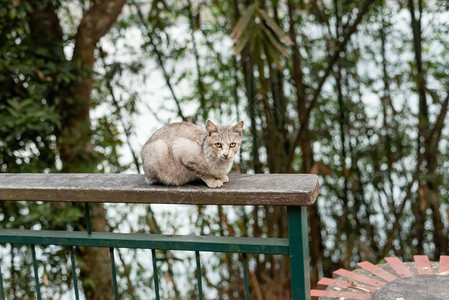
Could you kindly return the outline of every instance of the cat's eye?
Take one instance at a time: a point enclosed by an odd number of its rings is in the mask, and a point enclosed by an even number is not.
[[[237,145],[235,144],[237,143],[233,142],[231,144],[230,142],[230,147],[233,148]]]
[[[215,143],[215,146],[218,148],[222,148],[222,144],[220,143]]]

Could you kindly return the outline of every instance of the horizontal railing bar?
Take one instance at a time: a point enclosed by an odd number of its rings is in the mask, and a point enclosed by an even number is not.
[[[3,229],[0,232],[0,243],[29,244],[71,246],[105,247],[147,249],[173,250],[192,251],[215,252],[242,253],[267,254],[272,254],[285,255],[289,254],[289,239],[279,238],[226,237],[220,236],[194,236],[172,235],[133,233],[94,232],[90,235],[83,231],[61,231],[41,230],[43,231],[31,230]]]
[[[202,182],[178,186],[149,185],[145,183],[144,175],[136,174],[0,174],[0,200],[9,201],[37,201],[72,202],[129,203],[207,205],[257,205],[296,206],[313,205],[319,193],[319,182],[317,175],[309,174],[234,174],[229,176],[230,181],[220,188],[216,189],[210,189]]]

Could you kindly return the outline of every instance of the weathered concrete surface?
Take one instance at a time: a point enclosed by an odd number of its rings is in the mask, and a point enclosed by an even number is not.
[[[310,205],[314,203],[319,193],[319,184],[317,175],[301,174],[279,174],[229,175],[230,181],[220,188],[216,189],[210,189],[202,182],[176,187],[145,184],[144,175],[132,174],[0,174],[0,200],[13,201],[22,201],[95,202],[112,202],[145,203],[223,205],[284,205],[299,206]]]
[[[387,284],[378,290],[372,299],[375,300],[400,300],[398,299],[407,300],[445,300],[449,299],[449,276],[433,275],[418,275],[420,276],[407,277],[398,279]]]
[[[354,269],[352,273],[360,274],[369,278],[377,280],[384,281],[370,272],[366,270],[361,268]],[[387,263],[381,264],[375,265],[378,267],[398,277],[397,281],[399,279],[402,277]],[[412,273],[412,276],[419,276],[416,266],[414,262],[405,262],[401,263]],[[354,293],[359,292],[351,288],[344,288],[329,286],[325,286],[326,290],[331,291],[351,292]],[[440,265],[438,261],[431,261],[430,263],[433,274],[438,274]],[[343,281],[348,282],[347,278],[343,276],[335,276],[334,279]],[[323,297],[319,297],[320,300],[332,300],[336,298]],[[392,299],[394,300],[403,298],[403,300],[407,300],[408,298],[401,297],[395,298],[390,298],[388,297],[384,299]],[[417,297],[416,299],[421,299],[426,300],[426,297],[421,298]],[[440,299],[442,298],[429,298],[432,299]],[[449,297],[442,299],[449,299]],[[388,283],[385,281],[386,285]],[[447,275],[446,278],[449,278]]]

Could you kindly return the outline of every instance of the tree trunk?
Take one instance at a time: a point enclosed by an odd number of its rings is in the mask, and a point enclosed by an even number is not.
[[[421,19],[416,19],[415,9],[413,0],[408,1],[411,19],[411,25],[413,33],[413,39],[415,59],[417,70],[417,85],[419,101],[418,126],[417,149],[417,155],[419,155],[423,149],[423,143],[425,144],[429,126],[429,119],[427,103],[425,91],[425,76],[423,71],[422,58],[421,31]],[[426,215],[427,203],[425,195],[421,194],[422,196],[418,198],[419,200],[413,205],[415,214],[415,224],[416,236],[418,240],[417,246],[417,254],[423,254],[425,230],[424,225]]]
[[[66,112],[62,124],[63,129],[58,140],[61,160],[63,165],[63,172],[95,172],[98,160],[91,143],[91,131],[89,115],[93,78],[92,73],[94,61],[94,51],[100,38],[107,33],[123,8],[125,0],[117,0],[111,1],[96,1],[84,15],[80,23],[75,40],[75,46],[73,56],[73,63],[77,67],[78,74],[81,78],[78,84],[76,84],[70,98],[64,100],[62,110]],[[87,299],[109,299],[113,297],[109,254],[108,249],[88,247],[80,250],[81,255],[80,260],[84,262],[80,267],[84,292]],[[102,204],[98,204],[93,207],[91,215],[92,219],[92,226],[94,231],[107,231],[108,227],[105,218],[105,212]]]
[[[104,0],[102,1],[97,1],[84,15],[80,23],[75,39],[75,46],[73,54],[73,62],[77,68],[78,74],[81,78],[79,83],[75,85],[71,98],[63,102],[63,110],[67,112],[62,123],[62,133],[59,138],[59,143],[61,159],[63,164],[63,172],[91,172],[96,170],[96,164],[98,160],[92,148],[91,139],[89,112],[93,78],[92,77],[92,72],[94,61],[94,51],[99,40],[110,28],[115,21],[126,0],[120,0],[108,1]]]
[[[117,17],[124,4],[124,0],[117,1],[97,1],[84,16],[79,26],[72,63],[77,67],[79,77],[81,78],[73,88],[67,90],[57,87],[45,96],[51,104],[59,104],[61,113],[62,122],[61,131],[56,131],[59,152],[63,167],[62,172],[95,172],[97,163],[91,144],[90,122],[89,118],[90,98],[92,87],[92,76],[91,72],[94,61],[94,50],[100,37],[106,33]],[[30,35],[37,47],[43,47],[51,54],[45,58],[59,64],[67,62],[63,50],[63,33],[60,25],[55,6],[49,1],[46,6],[36,5],[29,19]],[[81,254],[79,260],[83,262],[80,266],[84,292],[87,299],[110,299],[112,295],[112,279],[110,273],[110,263],[107,249],[86,248],[80,250]],[[92,211],[92,219],[93,229],[97,231],[106,231],[107,227],[103,205],[96,205]],[[54,78],[54,74],[45,74]]]
[[[441,131],[438,125],[438,121],[443,115],[443,120],[447,110],[447,105],[445,108],[445,103],[442,103],[442,108],[433,129],[430,122],[428,105],[426,95],[426,83],[425,72],[423,68],[421,26],[421,19],[423,8],[422,0],[418,0],[418,18],[416,15],[415,5],[413,0],[409,0],[408,3],[411,19],[411,24],[413,35],[413,41],[415,57],[415,61],[417,69],[417,86],[419,101],[417,149],[418,156],[424,153],[424,159],[426,163],[426,173],[437,179],[431,180],[421,180],[420,185],[419,201],[415,205],[415,227],[418,240],[417,249],[418,254],[423,252],[425,237],[425,231],[426,211],[428,207],[432,210],[433,232],[433,240],[435,247],[434,256],[438,257],[447,250],[447,239],[443,232],[444,227],[440,211],[439,186],[441,181],[437,173],[438,156],[439,134],[434,134]]]
[[[255,78],[253,69],[254,67],[251,61],[251,56],[245,49],[241,55],[243,62],[242,61],[243,69],[243,74],[245,82],[246,93],[248,104],[248,113],[250,120],[250,134],[252,138],[251,159],[255,173],[263,173],[262,166],[260,161],[259,148],[259,137],[257,127],[257,123],[256,119],[257,113],[256,90]],[[240,16],[240,12],[238,4],[238,1],[234,0],[233,3],[233,9],[235,21],[236,23]],[[249,1],[246,1],[246,5],[249,5]]]
[[[288,0],[289,27],[289,32],[290,38],[293,42],[292,51],[293,75],[297,98],[296,100],[298,117],[302,133],[298,135],[299,145],[302,155],[302,164],[301,171],[304,173],[310,173],[314,162],[312,144],[312,140],[306,114],[307,112],[307,102],[306,93],[304,89],[303,77],[303,73],[301,69],[301,63],[298,45],[296,39],[296,33],[295,29],[296,19],[293,14],[294,10],[294,1]],[[311,272],[310,276],[312,287],[315,286],[319,278],[319,274],[318,270],[321,263],[324,248],[322,244],[321,227],[322,229],[321,221],[318,210],[317,204],[308,207],[308,224],[314,224],[313,226],[309,226],[310,230],[310,239],[309,243],[311,263]],[[289,159],[286,163],[285,167],[287,172],[293,171],[294,159]],[[294,151],[290,153],[290,157],[294,156]]]

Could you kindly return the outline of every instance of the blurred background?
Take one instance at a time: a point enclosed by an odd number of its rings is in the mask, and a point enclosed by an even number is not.
[[[141,172],[139,152],[146,139],[158,128],[170,122],[190,121],[200,125],[210,119],[222,125],[245,121],[244,143],[233,173],[314,173],[320,176],[321,193],[316,205],[309,209],[311,276],[312,287],[322,277],[341,267],[353,268],[360,259],[379,264],[387,254],[410,260],[414,254],[425,254],[434,259],[449,252],[449,128],[447,115],[449,100],[449,2],[441,0],[295,0],[108,0],[0,0],[0,172]],[[285,237],[287,233],[286,214],[283,209],[271,207],[174,207],[117,204],[93,207],[94,230],[106,231]],[[75,205],[8,203],[0,202],[0,228],[19,228],[83,230],[83,210]],[[289,299],[288,260],[282,256],[250,256],[250,287],[256,299]],[[142,251],[120,250],[117,262],[120,294],[123,299],[152,299],[150,255]],[[188,285],[195,277],[192,257],[183,253],[161,251],[157,254],[161,264],[160,274],[163,299],[188,299],[197,297],[195,287]],[[6,292],[11,299],[32,299],[33,281],[31,269],[30,249],[17,245],[3,245],[0,252]],[[211,255],[203,271],[206,275],[206,299],[239,299],[243,289],[236,255]],[[47,247],[37,251],[44,276],[43,296],[54,299],[71,299],[71,272],[67,264],[68,252],[60,247]],[[77,252],[84,298],[89,299],[108,299],[113,286],[100,283],[110,274],[109,267],[96,262],[97,250],[79,248]]]

